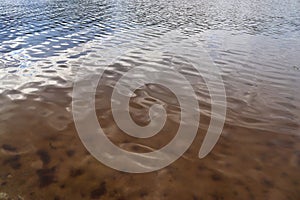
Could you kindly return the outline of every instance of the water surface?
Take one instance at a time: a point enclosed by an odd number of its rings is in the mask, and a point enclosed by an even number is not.
[[[0,163],[0,195],[16,199],[270,199],[300,199],[300,140],[299,136],[300,114],[300,8],[300,2],[296,0],[236,1],[214,1],[194,0],[190,1],[104,0],[14,0],[0,0]],[[148,108],[155,103],[162,104],[168,112],[168,121],[159,134],[149,139],[137,139],[124,134],[113,121],[110,104],[110,97],[116,82],[125,72],[134,67],[141,66],[148,70],[157,65],[176,69],[190,80],[196,92],[201,110],[201,119],[197,137],[184,156],[166,168],[155,172],[137,175],[122,173],[104,166],[89,154],[79,139],[72,118],[71,109],[73,81],[79,68],[95,74],[104,65],[100,54],[118,50],[120,45],[125,45],[129,50],[109,67],[102,78],[96,93],[96,106],[97,116],[108,137],[117,145],[126,150],[137,152],[146,152],[161,148],[175,136],[180,120],[180,108],[175,96],[167,89],[155,84],[148,84],[136,91],[130,102],[130,114],[137,124],[144,125],[149,122]],[[221,138],[209,156],[200,160],[197,155],[210,120],[210,98],[203,77],[185,60],[194,55],[184,55],[177,57],[167,52],[159,52],[162,56],[154,60],[149,55],[167,42],[178,42],[193,37],[204,47],[220,69],[227,95],[227,119]],[[172,33],[179,41],[173,41],[165,37]],[[137,78],[144,79],[140,74]]]

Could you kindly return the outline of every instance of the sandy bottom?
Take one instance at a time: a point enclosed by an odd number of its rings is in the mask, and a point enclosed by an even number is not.
[[[36,100],[37,96],[33,95],[21,100],[11,100],[5,97],[1,97],[1,104],[5,105],[1,112],[0,155],[0,199],[32,199],[36,200],[89,199],[187,199],[195,200],[246,199],[300,200],[300,138],[292,135],[242,127],[238,125],[226,124],[222,135],[218,143],[210,154],[203,159],[198,159],[197,155],[207,128],[209,120],[207,116],[202,117],[198,134],[194,142],[184,156],[169,166],[156,172],[141,174],[130,174],[117,171],[103,165],[89,154],[78,137],[70,111],[70,104],[69,89],[48,89],[42,94],[43,98]],[[97,110],[100,123],[105,129],[109,138],[119,146],[130,151],[140,152],[159,148],[167,143],[172,137],[173,129],[176,129],[176,122],[167,123],[160,136],[145,140],[131,138],[120,131],[114,124],[111,114],[110,109],[105,107],[103,102]],[[55,98],[49,94],[55,94]]]

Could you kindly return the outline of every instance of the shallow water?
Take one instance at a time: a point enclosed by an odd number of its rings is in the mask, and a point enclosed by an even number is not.
[[[205,1],[201,0],[185,1],[122,1],[80,0],[57,1],[0,0],[0,160],[0,198],[25,199],[228,199],[300,199],[300,128],[300,60],[300,2],[296,0],[236,1]],[[123,46],[127,52],[109,65],[98,86],[95,105],[99,122],[112,142],[127,151],[146,152],[161,148],[175,136],[180,120],[180,107],[173,92],[156,84],[148,84],[136,91],[130,102],[130,114],[137,124],[144,125],[149,122],[148,111],[150,106],[156,103],[163,105],[168,113],[167,122],[159,134],[149,139],[139,139],[128,136],[113,121],[110,98],[116,82],[128,70],[138,66],[151,71],[153,66],[162,66],[165,70],[176,69],[190,81],[197,95],[200,107],[201,119],[197,137],[186,153],[174,163],[159,171],[143,174],[129,174],[116,171],[105,166],[92,157],[82,144],[75,129],[71,110],[73,82],[79,72],[96,74],[105,64],[104,55],[113,55]],[[203,46],[220,69],[227,96],[227,113],[225,126],[219,141],[211,153],[203,159],[196,157],[208,127],[211,115],[210,95],[203,79],[206,73],[200,74],[185,60],[194,56],[197,49],[179,57],[160,50],[154,60],[152,52],[168,43],[181,42],[192,37]],[[143,80],[144,76],[140,74],[135,78]],[[188,43],[182,47],[195,45]]]

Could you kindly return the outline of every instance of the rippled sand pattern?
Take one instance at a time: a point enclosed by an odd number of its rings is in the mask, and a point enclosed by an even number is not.
[[[15,199],[45,200],[94,199],[143,199],[224,200],[243,199],[300,200],[300,60],[300,2],[296,0],[236,1],[206,1],[202,0],[182,1],[114,0],[76,0],[70,1],[0,0],[0,200]],[[125,46],[127,52],[109,66],[100,81],[95,95],[97,117],[107,136],[113,143],[126,150],[136,152],[150,152],[165,146],[175,136],[180,120],[180,107],[174,94],[166,88],[152,83],[136,90],[130,102],[130,113],[136,124],[145,125],[149,122],[148,112],[151,105],[158,103],[166,108],[168,116],[165,126],[158,134],[148,139],[133,138],[122,131],[113,120],[110,99],[114,86],[126,71],[138,66],[143,66],[145,70],[152,70],[151,66],[173,67],[191,82],[199,101],[201,118],[197,136],[190,148],[180,159],[162,170],[143,174],[129,174],[110,169],[92,157],[82,144],[76,131],[71,110],[73,82],[77,71],[96,74],[104,62],[98,54],[121,50]],[[207,130],[211,116],[210,95],[203,79],[186,60],[194,55],[188,53],[179,57],[166,52],[159,52],[160,58],[154,60],[148,55],[168,42],[178,42],[193,37],[203,45],[221,71],[227,95],[227,114],[225,126],[220,139],[211,153],[203,159],[196,157]],[[168,39],[167,34],[172,34],[177,41]],[[141,75],[136,77],[143,80]]]

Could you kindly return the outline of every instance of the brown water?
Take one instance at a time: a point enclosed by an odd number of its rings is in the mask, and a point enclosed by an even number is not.
[[[299,0],[235,1],[123,1],[22,1],[0,0],[0,92],[0,199],[140,199],[213,199],[247,199],[300,200],[300,60],[300,22]],[[128,136],[118,128],[112,117],[110,97],[116,82],[126,71],[139,65],[150,71],[152,65],[174,67],[191,82],[199,100],[201,119],[197,137],[186,153],[171,165],[159,171],[142,174],[129,174],[110,169],[91,156],[80,140],[74,125],[71,109],[73,82],[79,67],[89,73],[97,73],[97,69],[102,67],[102,61],[95,53],[117,50],[120,44],[127,46],[129,51],[110,66],[102,78],[97,89],[95,106],[100,124],[109,138],[121,148],[135,152],[148,152],[163,147],[175,136],[180,120],[180,108],[175,96],[167,89],[155,84],[148,84],[136,91],[130,102],[130,114],[137,124],[143,125],[149,123],[148,108],[155,103],[163,104],[169,114],[164,128],[155,136],[149,139],[139,139]],[[227,114],[225,126],[220,139],[211,153],[202,160],[197,155],[210,120],[210,97],[203,79],[185,59],[193,55],[184,55],[182,59],[161,51],[162,57],[152,61],[149,56],[154,48],[165,45],[167,33],[174,33],[180,41],[193,36],[203,45],[220,69],[227,95]],[[137,78],[144,79],[139,74]]]

